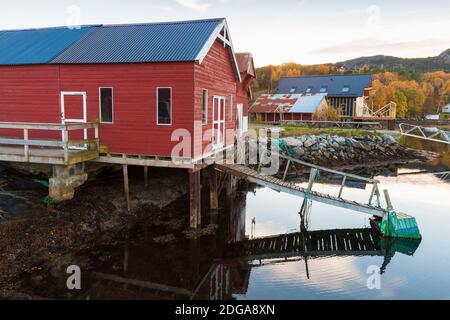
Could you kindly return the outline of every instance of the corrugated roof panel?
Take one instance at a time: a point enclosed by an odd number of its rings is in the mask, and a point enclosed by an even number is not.
[[[164,62],[195,61],[200,52],[223,19],[206,20],[130,25],[120,25],[102,26],[76,43],[51,62],[56,64],[93,63],[128,63],[151,62]]]
[[[250,109],[250,112],[255,113],[273,113],[277,112],[290,113],[315,113],[327,95],[325,94],[306,95],[296,94],[262,94],[255,102]]]
[[[291,77],[281,78],[279,83],[278,90],[278,94],[296,93],[294,94],[310,93],[314,94],[321,93],[321,88],[326,88],[326,93],[330,96],[337,96],[360,97],[364,95],[364,89],[372,86],[372,74],[353,74],[351,75],[325,75],[313,76]],[[307,91],[309,87],[311,91]]]
[[[40,64],[45,64],[50,62],[62,52],[91,31],[94,27],[90,26],[86,26],[78,29],[70,29],[65,27],[57,28],[39,29],[17,30],[0,31],[0,65],[17,65]]]
[[[315,113],[320,106],[322,102],[328,94],[316,94],[312,95],[301,95],[295,104],[291,109],[290,112],[293,113]]]

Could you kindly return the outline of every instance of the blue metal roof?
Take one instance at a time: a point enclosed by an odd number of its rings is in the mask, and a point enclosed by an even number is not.
[[[279,83],[278,90],[278,94],[296,94],[309,93],[313,94],[322,93],[327,93],[329,97],[337,96],[348,97],[362,97],[364,94],[364,89],[372,86],[372,74],[352,74],[350,75],[323,75],[313,76],[291,77],[281,78]]]
[[[294,105],[290,110],[289,112],[292,113],[315,113],[320,106],[324,99],[326,98],[327,94],[316,94],[314,95],[303,95],[299,96],[297,101]]]
[[[71,29],[64,27],[58,28],[36,29],[20,30],[0,31],[0,65],[46,64],[50,62],[58,55],[87,34],[94,28],[91,26],[86,26],[79,29]]]
[[[168,62],[195,61],[203,49],[224,19],[213,19],[207,20],[143,24],[135,25],[119,25],[101,26],[73,45],[51,62],[61,64],[109,63]]]

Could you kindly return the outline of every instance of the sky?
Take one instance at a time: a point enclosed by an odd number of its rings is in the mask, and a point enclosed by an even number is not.
[[[276,1],[260,0],[71,0],[41,0],[37,1],[21,0],[0,0],[0,29],[12,29],[85,24],[107,24],[170,21],[223,17],[227,18],[234,47],[236,52],[252,52],[257,66],[295,62],[303,64],[315,64],[336,62],[358,57],[380,54],[404,57],[422,57],[435,56],[450,47],[450,0],[280,0]]]

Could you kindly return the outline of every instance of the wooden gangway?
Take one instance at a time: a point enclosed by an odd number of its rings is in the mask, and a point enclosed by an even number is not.
[[[343,208],[357,211],[363,213],[379,217],[383,217],[387,212],[387,210],[380,207],[381,206],[371,204],[374,196],[377,192],[378,184],[377,186],[378,181],[361,177],[358,177],[359,178],[375,183],[375,187],[372,191],[371,196],[368,203],[364,203],[348,200],[342,198],[342,190],[348,177],[357,177],[353,175],[349,174],[341,173],[346,177],[341,187],[339,195],[335,196],[318,192],[312,190],[312,185],[310,182],[311,188],[303,188],[292,182],[288,182],[278,178],[261,173],[254,169],[243,165],[233,164],[216,164],[216,169],[220,171],[224,172],[262,186],[267,187],[279,192],[283,192],[304,198],[308,198],[315,201]],[[313,171],[315,176],[317,175],[317,171]],[[333,170],[327,170],[329,171],[336,172]],[[313,168],[315,170],[319,169]]]
[[[365,228],[361,229],[349,229],[313,231],[285,234],[247,240],[240,243],[240,254],[255,260],[287,258],[301,255],[322,257],[329,256],[384,256],[386,252],[380,247],[380,237],[378,233],[370,228]]]

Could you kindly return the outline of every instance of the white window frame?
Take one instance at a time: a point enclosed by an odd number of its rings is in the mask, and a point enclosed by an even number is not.
[[[216,150],[224,147],[225,145],[226,114],[226,100],[227,100],[225,96],[213,96],[212,123],[212,142],[213,150]],[[223,110],[219,110],[218,114],[223,116],[223,119],[219,120],[215,119],[216,104],[216,100],[219,101],[219,109],[220,107],[220,102],[222,99],[224,103],[223,106]],[[218,133],[218,140],[217,138],[218,143],[216,144],[215,145],[214,141],[216,137],[216,130]],[[215,128],[216,123],[217,125],[217,131]]]
[[[202,113],[201,117],[202,121],[202,125],[205,126],[208,124],[209,116],[208,118],[209,108],[209,90],[207,89],[202,89]],[[206,103],[206,108],[205,112],[206,112],[205,122],[203,122],[203,104],[204,102]],[[205,102],[204,100],[204,94],[206,91],[206,100]]]
[[[112,87],[99,87],[99,115],[100,123],[103,124],[114,124],[115,117],[114,110],[114,88]],[[102,117],[102,113],[101,106],[102,108],[101,101],[101,89],[111,89],[112,98],[111,96],[112,102],[112,120],[111,122],[107,122],[103,121]]]
[[[87,92],[77,92],[61,91],[60,96],[60,104],[61,118],[61,122],[62,124],[71,123],[87,123]],[[65,116],[65,97],[68,96],[82,96],[83,100],[83,119],[66,119]],[[88,132],[86,127],[84,130],[84,140],[87,140],[88,136]],[[64,141],[64,131],[62,131],[62,138]]]
[[[172,126],[173,124],[173,87],[157,87],[156,90],[156,122],[158,126]],[[170,124],[159,123],[159,89],[170,89]]]

